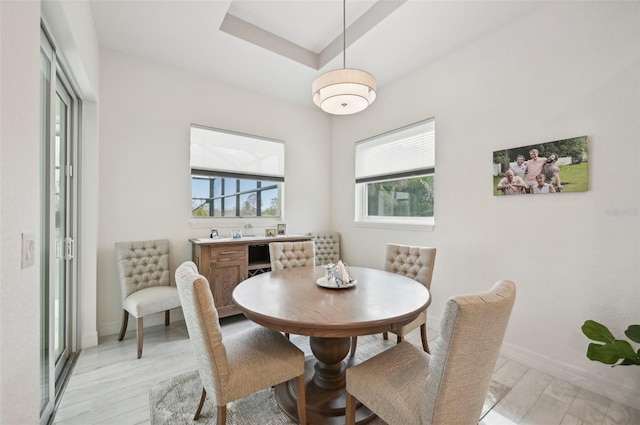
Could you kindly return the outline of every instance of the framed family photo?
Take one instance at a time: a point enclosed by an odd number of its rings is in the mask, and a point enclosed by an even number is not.
[[[277,227],[277,234],[278,236],[282,236],[286,235],[286,225],[284,224],[278,224]]]
[[[493,192],[494,196],[529,194],[546,194],[576,192],[583,192],[588,190],[588,150],[587,135],[573,138],[532,145],[504,149],[493,152]]]
[[[276,229],[274,228],[269,228],[265,229],[265,236],[268,237],[275,237],[276,235]]]

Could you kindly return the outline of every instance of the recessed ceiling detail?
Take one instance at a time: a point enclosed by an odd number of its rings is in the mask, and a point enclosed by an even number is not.
[[[293,41],[275,34],[249,22],[238,16],[234,16],[231,12],[227,12],[220,26],[221,31],[304,65],[316,70],[320,69],[343,52],[342,29],[335,38],[318,53],[312,51]],[[398,8],[408,0],[389,1],[378,0],[355,20],[347,29],[346,47],[348,47],[385,19]]]
[[[101,48],[193,73],[220,83],[227,84],[275,98],[311,107],[313,103],[309,95],[309,86],[320,73],[339,68],[342,62],[342,0],[226,0],[204,1],[128,0],[91,0],[90,4]],[[505,1],[346,0],[347,53],[348,66],[375,74],[378,90],[454,51],[483,38],[499,28],[546,8],[550,2],[530,1]],[[232,18],[224,24],[225,31],[219,30],[228,15],[276,36],[253,35],[266,41],[245,41],[242,34],[250,28],[246,25],[234,32]]]

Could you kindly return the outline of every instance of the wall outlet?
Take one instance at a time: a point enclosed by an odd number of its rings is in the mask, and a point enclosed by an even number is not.
[[[35,239],[33,233],[22,233],[21,263],[21,268],[24,269],[33,265],[34,265],[35,253]]]

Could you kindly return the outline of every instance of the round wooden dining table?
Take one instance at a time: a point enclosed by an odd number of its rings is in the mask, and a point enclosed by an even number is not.
[[[316,283],[324,274],[324,267],[318,266],[292,268],[264,273],[252,277],[237,285],[232,293],[233,302],[249,319],[265,327],[289,334],[306,335],[310,337],[311,356],[306,359],[306,398],[308,423],[314,425],[331,425],[344,424],[346,369],[356,363],[356,357],[346,358],[349,352],[351,337],[391,331],[393,324],[403,324],[411,321],[427,308],[431,299],[427,288],[415,280],[398,274],[372,268],[350,267],[351,276],[358,282],[347,288],[325,288]],[[297,383],[293,380],[276,387],[275,392],[278,404],[288,416],[297,421]],[[356,411],[356,423],[364,424],[376,416],[363,405],[359,404]]]

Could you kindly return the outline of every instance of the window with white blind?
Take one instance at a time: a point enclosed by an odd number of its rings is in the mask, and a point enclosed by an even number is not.
[[[435,119],[432,118],[389,132],[356,143],[355,159],[356,223],[369,225],[394,226],[403,225],[432,227],[434,223],[435,132]]]
[[[282,213],[281,193],[284,182],[284,142],[260,137],[195,125],[191,125],[190,157],[192,194],[191,217],[281,217]]]

